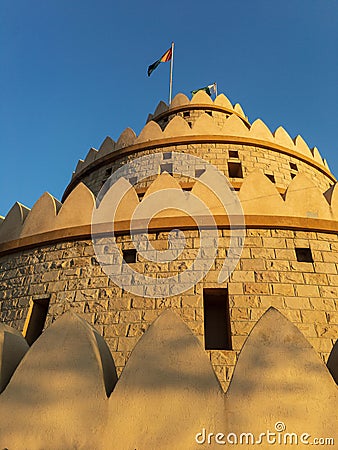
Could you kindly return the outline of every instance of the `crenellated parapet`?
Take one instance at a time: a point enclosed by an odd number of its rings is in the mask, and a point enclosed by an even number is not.
[[[13,374],[9,373],[7,389],[0,395],[0,446],[19,450],[29,448],[87,448],[104,449],[113,447],[117,450],[124,450],[128,448],[194,449],[210,434],[223,433],[223,440],[229,438],[229,443],[235,444],[234,437],[240,439],[241,433],[250,433],[258,439],[265,431],[293,433],[297,436],[326,437],[336,439],[337,407],[337,388],[329,372],[305,337],[284,315],[274,308],[268,308],[251,331],[239,355],[231,383],[226,393],[222,390],[214,371],[199,341],[188,326],[173,311],[165,310],[150,326],[134,348],[118,381],[113,359],[104,340],[97,331],[76,314],[65,314],[40,336],[24,357],[21,348],[1,345],[1,336],[15,334],[14,330],[0,328],[0,373],[7,370],[6,361],[11,358],[21,361]],[[276,429],[277,423],[287,428]]]
[[[250,124],[239,104],[233,105],[225,95],[221,94],[213,101],[204,91],[199,91],[190,100],[183,94],[177,94],[169,106],[161,101],[157,107],[153,115],[149,115],[147,123],[137,136],[135,132],[129,128],[123,131],[116,142],[107,137],[98,150],[91,148],[84,160],[80,160],[72,176],[72,180],[65,193],[64,199],[79,181],[83,181],[91,186],[92,182],[85,181],[92,175],[95,179],[100,178],[105,181],[103,166],[113,171],[120,161],[125,161],[125,157],[136,157],[149,151],[167,151],[174,147],[178,152],[180,145],[183,150],[187,144],[197,146],[201,144],[209,145],[225,146],[230,145],[243,149],[243,153],[254,158],[270,160],[271,166],[278,170],[274,156],[268,154],[263,159],[259,153],[259,149],[267,149],[272,152],[285,155],[303,162],[314,170],[323,173],[330,181],[335,181],[326,162],[322,157],[316,147],[310,149],[304,139],[299,135],[292,138],[282,126],[278,127],[274,132],[259,118]],[[202,148],[200,156],[204,155]]]
[[[254,216],[256,224],[263,226],[271,224],[271,218],[283,218],[284,225],[292,227],[295,218],[313,219],[312,227],[316,228],[316,220],[327,221],[329,229],[338,229],[338,201],[337,184],[327,191],[323,193],[305,174],[299,173],[293,178],[285,191],[281,193],[277,188],[261,170],[255,170],[244,179],[238,192],[238,197],[241,203],[246,222],[249,226]],[[30,210],[19,203],[15,204],[0,225],[0,244],[18,240],[17,245],[20,246],[20,239],[41,235],[45,233],[68,230],[64,237],[68,238],[77,233],[79,228],[86,227],[87,235],[91,225],[93,212],[95,207],[95,198],[92,192],[81,182],[71,193],[62,204],[48,193],[44,193]],[[140,197],[138,188],[130,183],[128,179],[121,178],[109,188],[104,197],[103,201],[110,205],[118,204],[115,217],[103,217],[102,222],[114,221],[115,225],[120,232],[128,232],[130,221],[136,209],[140,208],[139,216],[147,218],[149,214],[148,208],[143,208],[143,204],[150,194],[163,191],[164,195],[167,189],[177,189],[184,194],[187,203],[192,200],[195,196],[207,206],[211,214],[216,217],[220,226],[228,225],[227,214],[219,198],[208,186],[210,183],[208,170],[197,178],[187,192],[173,176],[165,172],[158,175],[152,182],[144,193]],[[171,218],[171,226],[179,225],[188,216],[180,210],[171,209],[163,211],[154,217],[155,221],[152,226],[156,228],[156,219]],[[194,216],[203,215],[203,210],[194,210]]]

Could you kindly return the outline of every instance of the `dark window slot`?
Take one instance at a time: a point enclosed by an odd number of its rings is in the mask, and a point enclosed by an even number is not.
[[[213,114],[212,111],[206,111],[204,112],[210,116],[214,115]]]
[[[304,262],[313,263],[313,258],[312,253],[310,248],[295,248],[296,256],[298,262]]]
[[[233,150],[229,150],[229,158],[238,159],[239,157],[238,151]]]
[[[172,174],[173,170],[173,164],[169,163],[165,164],[161,164],[160,167],[160,173],[166,172],[170,174]]]
[[[185,118],[190,117],[190,111],[187,111],[183,112],[183,117]]]
[[[217,288],[215,289],[204,289],[203,292],[204,316],[204,330],[205,350],[232,350],[231,340],[230,317],[229,311],[228,290],[226,289]]]
[[[297,171],[298,169],[297,164],[290,162],[289,165],[290,163],[290,168],[293,170]]]
[[[127,250],[123,250],[123,256],[124,262],[129,264],[131,263],[135,263],[136,261],[137,251],[134,249],[131,249]]]
[[[28,344],[31,345],[35,342],[42,333],[44,328],[48,311],[49,305],[49,298],[45,298],[43,299],[32,300],[34,301],[31,307],[28,325],[25,335],[25,338]]]
[[[170,152],[164,152],[163,155],[163,159],[166,160],[171,159],[172,155],[172,153]]]
[[[240,162],[228,162],[228,166],[229,176],[231,178],[243,178],[242,166]]]

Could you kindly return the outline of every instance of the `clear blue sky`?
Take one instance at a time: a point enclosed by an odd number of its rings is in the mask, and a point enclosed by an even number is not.
[[[188,94],[192,90],[217,80],[219,92],[224,92],[233,103],[239,102],[251,121],[261,117],[272,130],[282,124],[292,137],[300,133],[311,147],[316,145],[327,160],[334,174],[338,176],[337,106],[338,102],[338,0],[215,0],[211,2],[184,0],[176,1],[99,0],[0,0],[0,82],[1,94],[0,111],[1,179],[0,214],[5,215],[16,200],[31,207],[45,190],[60,199],[78,160],[84,158],[90,147],[98,148],[108,134],[115,140],[128,125],[140,133],[149,112],[153,112],[160,99],[167,101],[169,63],[163,64],[148,79],[146,69],[167,50],[172,40],[175,44],[174,91]]]

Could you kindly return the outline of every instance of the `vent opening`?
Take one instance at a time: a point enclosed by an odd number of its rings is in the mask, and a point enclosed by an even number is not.
[[[122,251],[124,262],[129,264],[131,263],[135,263],[136,261],[137,251],[134,249],[127,249],[129,250],[124,250]]]
[[[240,162],[228,162],[228,166],[229,176],[231,178],[243,178],[242,166]]]
[[[313,259],[312,253],[310,248],[295,248],[296,256],[298,262],[305,262],[312,263],[314,262]]]
[[[30,305],[25,325],[23,334],[28,344],[31,346],[38,338],[41,335],[44,328],[48,311],[50,299],[49,298],[33,299]]]
[[[229,158],[236,159],[240,158],[239,157],[238,151],[234,150],[229,150]]]
[[[214,289],[204,289],[203,292],[204,316],[204,332],[205,350],[232,350],[231,339],[230,318],[229,309],[228,290],[223,288],[216,288]]]

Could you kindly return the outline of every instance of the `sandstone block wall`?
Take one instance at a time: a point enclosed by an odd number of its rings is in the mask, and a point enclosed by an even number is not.
[[[51,298],[46,326],[50,325],[58,316],[69,310],[77,313],[91,323],[105,339],[112,352],[118,373],[120,373],[136,343],[156,317],[166,308],[172,308],[177,312],[204,345],[203,304],[203,288],[228,287],[233,351],[207,351],[216,373],[224,388],[228,385],[238,355],[247,337],[255,323],[270,306],[275,306],[302,332],[322,358],[326,362],[338,334],[338,241],[337,234],[276,229],[248,229],[243,252],[239,263],[227,283],[219,285],[217,281],[220,268],[229,243],[229,230],[219,230],[219,247],[214,266],[205,279],[181,295],[162,299],[144,298],[131,295],[115,285],[104,273],[98,264],[90,240],[64,242],[47,245],[38,249],[27,250],[0,257],[0,320],[22,331],[31,300],[45,296]],[[199,236],[196,230],[185,230],[186,249],[176,262],[159,264],[146,262],[139,257],[133,268],[149,275],[156,273],[163,277],[176,274],[192,264],[199,246]],[[295,247],[311,248],[314,263],[297,262]],[[155,231],[148,236],[158,248],[166,248],[168,233]],[[129,234],[116,237],[120,250],[130,249],[132,245]]]
[[[230,177],[228,166],[229,156],[229,151],[238,151],[238,160],[242,166],[243,178],[252,172],[259,169],[268,175],[274,175],[276,187],[282,190],[286,190],[293,178],[298,173],[303,173],[314,182],[323,193],[328,190],[334,182],[322,172],[305,162],[294,156],[294,157],[276,151],[248,145],[212,143],[205,144],[199,143],[169,146],[158,149],[140,151],[136,154],[128,155],[122,157],[110,164],[105,165],[95,170],[81,178],[81,181],[89,187],[96,196],[111,174],[124,164],[138,157],[160,152],[165,153],[175,152],[184,153],[188,153],[201,158],[214,165],[228,177],[233,182],[242,183],[242,178],[234,178]],[[151,179],[147,182],[141,184],[137,187],[144,191],[149,185]],[[297,165],[297,170],[291,168],[290,163]],[[181,177],[180,182],[189,182],[188,178],[185,180]],[[162,163],[168,162],[165,158]]]

